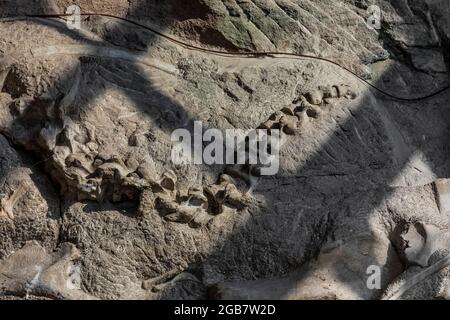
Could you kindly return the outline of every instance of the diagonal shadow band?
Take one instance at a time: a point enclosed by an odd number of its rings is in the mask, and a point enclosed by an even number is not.
[[[316,183],[327,184],[326,176],[324,180],[310,173],[327,165],[323,160],[328,158],[323,154],[335,154],[340,152],[344,154],[344,159],[340,159],[342,161],[360,155],[385,145],[378,140],[374,143],[371,139],[378,134],[380,134],[380,138],[384,138],[381,133],[372,128],[365,138],[362,142],[354,142],[354,138],[347,140],[345,139],[350,131],[358,125],[355,121],[355,118],[362,122],[369,122],[368,127],[379,119],[373,119],[364,109],[362,105],[349,120],[340,124],[342,132],[337,132],[317,151],[315,156],[308,160],[309,165],[304,166],[298,170],[293,176],[304,180],[313,179],[319,179],[315,182],[309,182],[307,186],[302,189],[296,190],[291,190],[291,194],[287,194],[287,198],[291,198],[298,194],[313,195],[315,191],[310,189],[312,184]],[[445,156],[448,149],[448,145],[446,139],[448,136],[448,128],[436,131],[441,131],[435,138],[435,142],[429,146],[414,145],[414,142],[420,141],[419,136],[424,134],[415,127],[411,128],[404,128],[400,131],[405,131],[401,134],[412,138],[412,147],[409,140],[407,144],[409,148],[407,153],[396,159],[397,163],[393,168],[383,173],[383,179],[373,182],[374,185],[383,186],[392,181],[392,177],[402,169],[413,155],[415,151],[424,149],[431,156],[435,146],[439,144],[440,156]],[[252,238],[252,233],[264,232],[264,224],[268,223],[269,217],[259,218],[249,221],[243,236],[240,230],[227,239],[223,247],[224,251],[215,252],[205,259],[206,263],[216,265],[227,264],[227,260],[233,260],[231,256],[227,259],[226,253],[234,250],[229,248],[238,247],[237,243],[242,243],[242,239],[247,239]],[[333,217],[333,211],[328,214],[326,219],[330,220],[332,223],[325,222],[316,227],[320,229],[323,228],[319,233],[324,239],[331,230],[340,224],[338,217]],[[384,199],[388,197],[388,193],[381,192],[373,197],[370,202],[369,208],[366,209],[368,213],[378,206]],[[431,159],[433,168],[441,177],[446,171],[446,164],[442,162],[442,157],[436,161]],[[376,112],[382,112],[386,118],[397,117],[398,115],[393,113],[403,113],[406,111],[400,106],[395,106],[396,110],[392,111],[391,109],[382,111],[376,109]],[[436,121],[441,129],[448,122],[448,110],[444,110],[444,112],[438,115]],[[349,188],[351,194],[351,186],[356,182],[352,181],[346,181],[342,182],[333,182],[333,184],[338,184],[339,187],[334,187],[335,190]],[[323,244],[323,240],[317,242],[311,240],[310,248],[308,248],[311,253],[316,252],[319,247]],[[245,248],[240,248],[242,257],[254,256],[250,245]],[[328,179],[334,181],[340,177],[348,176],[348,173],[340,174],[342,173],[331,172]],[[289,285],[279,290],[275,297],[281,298],[290,290]],[[369,163],[369,167],[383,166],[383,162],[378,162],[375,158],[373,163]],[[261,271],[258,266],[246,276],[253,276]],[[263,196],[267,196],[273,192],[273,190],[266,190],[258,191],[255,192],[260,192]],[[280,252],[270,252],[271,259],[275,261]],[[306,254],[301,258],[296,258],[295,264],[301,260],[305,260]],[[276,210],[272,206],[264,210],[267,211]],[[255,264],[259,263],[261,258],[255,257]],[[226,269],[232,269],[233,264],[230,262]],[[318,197],[326,193],[316,191]],[[276,270],[272,269],[266,273],[272,274]],[[420,112],[419,108],[414,108],[414,112]],[[257,247],[264,247],[263,243],[259,245],[253,245]],[[334,165],[330,158],[328,164]],[[181,106],[179,112],[185,112]],[[363,178],[359,181],[366,181],[367,177]],[[306,198],[304,204],[308,205],[308,201]],[[289,179],[289,177],[283,177],[280,179]],[[395,145],[398,141],[390,142]],[[395,140],[392,136],[387,138]],[[385,164],[390,160],[385,159]],[[288,284],[293,284],[291,279]],[[368,229],[368,223],[364,224]],[[363,225],[361,229],[366,229]],[[281,237],[281,241],[286,240]],[[441,109],[436,111],[442,112]],[[337,270],[338,275],[340,270]],[[348,193],[347,191],[343,196]],[[147,83],[146,85],[152,85]]]

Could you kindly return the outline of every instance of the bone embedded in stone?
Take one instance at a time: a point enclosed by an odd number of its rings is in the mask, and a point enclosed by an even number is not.
[[[307,100],[310,104],[316,105],[320,105],[322,102],[324,96],[322,91],[318,89],[314,90],[313,90],[307,93],[306,94],[305,96]]]
[[[440,209],[441,213],[446,213],[444,214],[450,215],[450,179],[438,179],[438,180],[434,182],[434,186],[436,194],[439,209]]]
[[[160,181],[160,185],[165,189],[170,191],[174,191],[175,189],[175,185],[177,181],[177,177],[175,173],[174,172],[170,170],[170,171],[164,173],[161,180]]]

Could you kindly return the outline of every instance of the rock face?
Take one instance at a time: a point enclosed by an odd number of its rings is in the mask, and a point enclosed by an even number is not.
[[[427,96],[449,83],[448,64],[450,57],[450,7],[447,1],[378,1],[382,14],[382,29],[374,30],[367,27],[369,1],[216,0],[172,1],[77,1],[84,13],[106,13],[137,21],[199,48],[193,49],[120,19],[103,16],[82,16],[82,30],[69,29],[64,20],[27,17],[23,15],[63,13],[73,0],[23,1],[2,1],[0,30],[0,298],[101,299],[195,299],[216,298],[255,299],[374,299],[385,297],[430,299],[447,296],[448,265],[429,272],[448,253],[450,153],[450,119],[449,92],[416,101],[405,101],[382,94],[360,79],[392,95],[407,98]],[[172,160],[172,132],[182,128],[193,134],[197,120],[207,129],[280,130],[282,144],[279,151],[280,168],[275,175],[262,176],[260,164],[227,165],[177,164]],[[410,280],[423,272],[427,275],[418,284]],[[301,58],[276,53],[304,54]],[[217,55],[201,48],[224,52]],[[250,52],[271,52],[265,55]]]
[[[72,244],[65,243],[61,245],[59,250],[53,254],[50,254],[35,241],[29,241],[21,249],[2,261],[0,265],[1,274],[0,281],[2,288],[2,294],[10,294],[28,297],[39,297],[55,299],[93,299],[79,289],[81,284],[79,265],[74,263],[80,254]]]
[[[59,234],[59,221],[61,217],[60,206],[60,200],[56,191],[50,186],[50,182],[42,173],[37,171],[35,166],[29,161],[24,162],[21,157],[10,145],[4,137],[0,135],[0,159],[1,185],[0,192],[1,196],[0,203],[0,236],[2,240],[0,244],[0,257],[4,258],[14,251],[20,249],[25,242],[33,240],[37,241],[48,250],[53,250],[57,245]]]

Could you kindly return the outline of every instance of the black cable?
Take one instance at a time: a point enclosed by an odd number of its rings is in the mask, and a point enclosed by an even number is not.
[[[211,54],[224,56],[245,58],[262,57],[287,58],[306,59],[310,59],[322,61],[332,64],[348,72],[370,87],[382,94],[395,100],[410,102],[422,101],[438,95],[447,90],[450,89],[450,84],[433,93],[421,97],[411,98],[407,98],[396,96],[379,88],[346,67],[332,60],[320,57],[310,55],[282,52],[274,52],[268,51],[258,52],[230,52],[204,48],[186,43],[138,22],[126,18],[104,13],[81,13],[80,16],[102,16],[121,20],[147,30],[159,36],[186,48],[189,49]],[[37,18],[52,18],[73,17],[73,14],[41,14],[39,15],[26,15],[26,17]],[[274,57],[277,55],[282,55],[286,57]]]

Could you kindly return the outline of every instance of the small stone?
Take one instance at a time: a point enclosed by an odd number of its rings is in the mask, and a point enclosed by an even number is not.
[[[328,105],[333,103],[334,98],[326,98],[322,101],[324,101],[324,103]]]
[[[313,118],[318,118],[319,114],[317,110],[316,109],[310,108],[311,109],[307,109],[306,113],[308,117]]]
[[[324,98],[337,98],[338,96],[338,91],[336,87],[334,86],[319,86],[319,90],[321,90]]]
[[[280,119],[280,123],[282,127],[283,132],[288,135],[295,135],[297,127],[297,123],[292,118],[285,116],[287,117],[283,117]]]
[[[269,118],[269,120],[274,121],[278,121],[283,115],[284,114],[280,111],[277,111],[273,113]]]
[[[342,97],[350,99],[354,99],[357,97],[356,93],[351,90],[349,85],[341,84],[341,85],[335,86],[337,90],[339,97],[343,98]]]
[[[126,162],[126,166],[131,170],[135,171],[139,167],[139,163],[136,158],[132,157],[128,158]]]
[[[74,155],[70,155],[65,159],[66,166],[71,167],[71,166],[76,167],[82,167],[80,160],[78,160]]]
[[[193,207],[183,206],[179,206],[176,212],[165,216],[164,219],[168,221],[175,222],[184,223],[188,223],[192,220],[193,220],[195,216],[199,213],[201,209]]]
[[[281,112],[285,113],[284,114],[293,116],[294,114],[294,112],[292,108],[287,106],[285,108],[284,106],[281,110]]]
[[[305,96],[308,102],[314,105],[319,105],[321,104],[323,99],[323,95],[322,91],[318,90],[314,90],[309,92],[305,95]]]
[[[155,207],[158,211],[160,214],[165,215],[177,212],[179,205],[170,198],[163,195],[162,195],[155,199]]]
[[[137,133],[133,134],[128,138],[128,142],[129,146],[137,147],[144,146],[146,143],[147,139],[145,135],[143,134],[135,134]]]
[[[222,205],[225,199],[226,195],[225,188],[223,185],[218,185],[214,184],[209,186],[204,189],[205,193],[206,194],[209,201],[209,207],[211,211],[217,214],[222,213],[223,209]]]
[[[238,210],[243,210],[246,206],[244,199],[243,201],[243,196],[241,193],[234,184],[229,184],[226,188],[226,204]]]
[[[142,165],[136,169],[136,171],[140,176],[140,177],[149,181],[152,181],[154,178],[154,173],[148,166]]]
[[[299,106],[296,107],[296,109],[301,108],[305,108],[311,106],[311,105],[308,101],[305,96],[301,95],[303,96],[300,96]]]
[[[95,166],[93,167],[98,167],[102,165],[104,162],[100,159],[96,158],[94,161],[93,165]]]
[[[189,203],[192,205],[197,206],[201,206],[207,202],[207,198],[203,193],[203,191],[198,188],[192,188],[188,190]]]
[[[308,118],[306,114],[306,111],[297,111],[296,113],[295,111],[295,116],[297,117],[299,125],[304,124],[307,120]]]
[[[206,212],[202,210],[197,213],[193,219],[189,222],[189,226],[192,228],[199,228],[207,224],[212,218],[213,217]]]
[[[273,121],[269,120],[264,122],[257,128],[260,129],[264,129],[268,130],[272,128],[274,123]]]
[[[100,151],[96,157],[98,159],[103,160],[101,161],[105,162],[111,159],[111,155],[106,152],[102,151]]]

